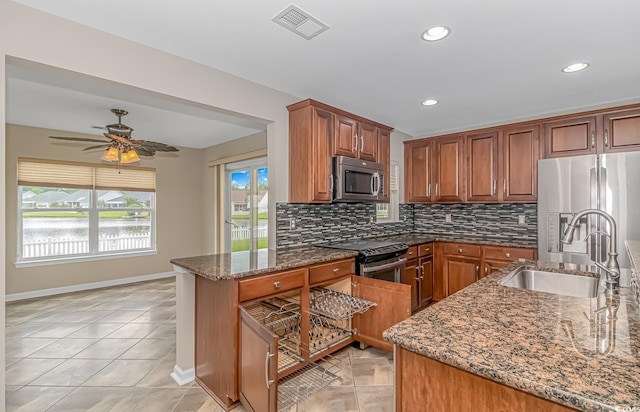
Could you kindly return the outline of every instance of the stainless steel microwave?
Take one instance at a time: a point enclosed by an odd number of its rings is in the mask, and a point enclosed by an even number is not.
[[[373,202],[377,201],[382,197],[384,184],[383,168],[383,164],[342,156],[333,157],[333,200],[339,202]]]

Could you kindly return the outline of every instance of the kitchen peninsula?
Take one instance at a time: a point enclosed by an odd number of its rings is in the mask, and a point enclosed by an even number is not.
[[[521,265],[554,272],[582,274],[586,267],[568,264],[523,261],[510,264],[459,292],[385,331],[385,337],[396,345],[395,359],[396,375],[396,411],[416,410],[416,404],[434,410],[466,410],[470,408],[480,411],[505,410],[535,410],[562,411],[574,409],[592,411],[615,411],[640,406],[640,309],[634,289],[629,284],[632,278],[628,271],[624,273],[620,295],[608,296],[601,292],[596,298],[581,298],[526,290],[498,285],[498,280]]]

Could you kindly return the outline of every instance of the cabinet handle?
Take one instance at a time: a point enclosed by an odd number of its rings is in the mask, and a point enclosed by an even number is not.
[[[511,256],[509,252],[506,252],[505,254],[507,258],[510,258]]]
[[[439,195],[439,183],[436,183],[435,186],[435,192],[437,198]]]
[[[608,129],[605,129],[604,134],[604,143],[605,147],[608,147]]]
[[[479,266],[477,265],[476,264],[475,268],[476,282],[479,278]]]
[[[488,265],[487,267],[485,263],[485,265],[484,272],[486,276],[488,273]]]
[[[362,135],[360,137],[360,151],[363,151],[364,147],[364,139]]]
[[[279,281],[275,281],[274,284],[274,288],[279,289],[281,285],[281,282]]]
[[[275,356],[276,355],[268,352],[266,353],[265,362],[265,379],[266,387],[269,388],[271,387],[269,386],[275,382],[275,380],[269,380],[269,359]]]
[[[506,185],[507,187],[506,179],[503,179],[503,194],[506,194]]]
[[[494,179],[493,186],[493,191],[492,195],[494,195],[494,197],[497,193],[497,179]]]
[[[334,268],[333,271],[334,273],[338,273],[339,272],[339,268]]]
[[[427,197],[431,197],[431,185],[429,182],[427,185]]]
[[[463,249],[461,248],[459,248],[458,251],[459,253],[463,253]]]
[[[420,281],[422,279],[421,275],[421,271],[422,267],[420,266],[416,266],[416,270],[417,276],[415,279],[416,281]]]
[[[334,184],[334,177],[332,173],[329,178],[330,180],[330,191],[331,197],[333,200]]]
[[[357,134],[353,136],[354,145],[353,146],[353,151],[356,152],[357,152],[358,148],[358,138]]]
[[[591,148],[594,149],[595,147],[595,132],[593,129],[591,132]]]

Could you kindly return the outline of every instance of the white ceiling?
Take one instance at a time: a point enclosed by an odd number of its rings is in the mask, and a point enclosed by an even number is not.
[[[192,0],[176,2],[108,0],[18,0],[23,4],[201,63],[303,98],[310,97],[392,126],[412,136],[423,136],[589,108],[640,101],[640,56],[638,52],[640,4],[638,0],[597,1],[593,0],[486,0],[379,1],[361,0],[296,0],[295,4],[330,26],[329,30],[310,40],[305,40],[270,20],[291,2],[287,0]],[[143,129],[165,115],[154,117],[141,107],[131,106],[127,124],[135,128],[134,137],[149,139],[161,135],[160,131]],[[420,39],[421,32],[432,25],[447,25],[453,33],[441,42],[427,43]],[[96,112],[78,119],[83,125],[111,123],[111,113]],[[587,61],[592,65],[583,72],[565,74],[560,70],[569,63]],[[10,99],[14,89],[26,93],[39,88],[10,79]],[[419,104],[428,97],[440,100],[440,104],[428,108]],[[83,99],[70,92],[68,99],[70,105]],[[185,131],[200,121],[188,117]],[[55,92],[40,87],[55,101]]]

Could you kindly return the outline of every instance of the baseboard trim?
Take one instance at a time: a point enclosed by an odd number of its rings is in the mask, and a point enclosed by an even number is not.
[[[153,274],[145,275],[95,282],[68,286],[48,289],[44,289],[33,291],[5,295],[5,301],[8,302],[41,297],[67,293],[101,288],[126,284],[159,279],[171,277],[175,277],[175,272],[165,272]]]
[[[177,365],[174,365],[174,371],[170,375],[174,380],[177,383],[182,386],[191,382],[195,381],[195,368],[191,368],[184,371]]]

